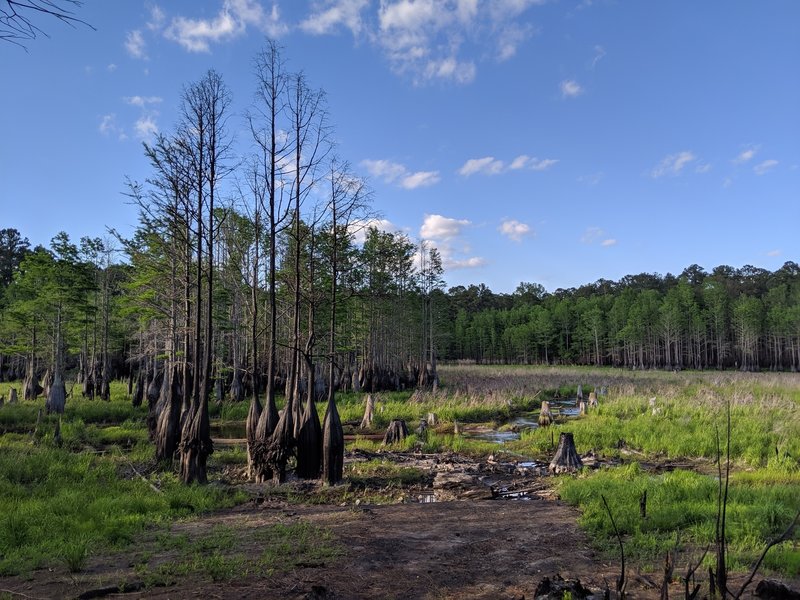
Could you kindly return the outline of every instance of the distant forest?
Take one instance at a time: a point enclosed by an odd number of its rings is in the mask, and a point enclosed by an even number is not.
[[[364,241],[356,244],[353,232],[340,241],[337,274],[339,288],[334,355],[336,389],[379,390],[430,384],[436,360],[485,363],[606,365],[626,368],[792,370],[800,369],[800,266],[790,261],[774,272],[759,268],[720,266],[709,272],[694,264],[678,275],[638,274],[548,293],[540,284],[521,283],[513,293],[494,293],[483,284],[443,288],[441,263],[434,249],[425,269],[419,269],[419,247],[405,236],[369,228],[359,234]],[[123,245],[117,239],[81,239],[76,245],[63,233],[53,239],[49,248],[33,247],[14,229],[0,230],[0,380],[23,379],[33,364],[41,376],[55,363],[57,344],[64,346],[65,366],[84,382],[94,379],[129,377],[150,370],[169,353],[168,332],[181,333],[175,320],[182,288],[161,247],[151,245],[144,230]],[[252,221],[230,209],[223,220],[214,252],[217,288],[214,294],[213,370],[217,396],[230,395],[241,401],[252,384],[253,327],[257,328],[256,345],[267,345],[268,290],[259,274],[253,287],[250,272],[255,251]],[[332,352],[329,346],[331,243],[321,234],[302,262],[301,333],[304,355],[314,372],[319,397],[324,396],[324,371]],[[277,391],[288,384],[293,334],[293,252],[288,228],[277,243]],[[268,347],[256,348],[255,356],[267,356]]]

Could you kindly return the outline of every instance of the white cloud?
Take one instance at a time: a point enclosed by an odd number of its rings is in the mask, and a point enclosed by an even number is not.
[[[491,156],[480,158],[467,160],[463,166],[457,171],[464,176],[469,176],[473,174],[480,173],[491,175],[498,174],[502,172],[504,168],[504,163]]]
[[[127,136],[122,128],[119,127],[116,120],[116,116],[113,112],[100,117],[100,122],[97,130],[104,136],[114,136],[121,141],[127,140]]]
[[[751,160],[757,154],[758,148],[754,146],[751,146],[741,152],[731,161],[735,164],[742,164],[747,162]]]
[[[560,84],[560,90],[563,98],[573,98],[578,96],[583,93],[583,89],[577,81],[569,79],[571,80],[563,80]]]
[[[485,258],[476,256],[463,259],[458,259],[445,257],[443,252],[442,254],[443,260],[443,265],[446,269],[453,270],[472,268],[477,268],[485,266],[489,263]]]
[[[439,250],[444,268],[448,270],[479,267],[488,263],[484,258],[470,255],[470,249],[464,238],[465,231],[472,225],[469,220],[452,218],[436,214],[426,214],[420,230],[420,237],[424,243],[432,244]]]
[[[530,164],[530,169],[537,171],[543,171],[548,169],[558,163],[558,159],[542,159],[532,158]]]
[[[157,5],[153,4],[150,9],[150,19],[146,24],[148,28],[152,31],[157,31],[161,29],[164,25],[166,20],[166,16],[162,9]]]
[[[618,241],[614,238],[606,237],[608,236],[607,232],[600,228],[592,226],[586,229],[580,239],[581,242],[588,245],[593,245],[597,243],[602,247],[609,247],[617,245]]]
[[[132,57],[140,59],[147,59],[146,48],[146,43],[140,30],[134,30],[129,32],[128,31],[124,45],[127,51]]]
[[[680,174],[686,165],[698,159],[691,151],[683,151],[678,153],[666,156],[650,173],[653,178],[658,178],[667,175],[675,176]]]
[[[524,236],[533,235],[533,231],[529,225],[513,219],[507,219],[502,222],[498,229],[501,234],[516,242],[520,242]]]
[[[356,38],[360,35],[364,26],[361,12],[370,4],[370,0],[330,0],[317,5],[314,12],[299,24],[302,31],[314,35],[332,34],[340,25],[350,30]]]
[[[117,67],[117,65],[113,63],[111,63],[106,66],[107,71],[112,72],[116,71]]]
[[[409,77],[417,84],[440,81],[462,84],[472,83],[477,73],[476,60],[486,60],[489,56],[501,61],[511,59],[518,49],[534,32],[532,25],[526,22],[522,14],[539,0],[495,0],[491,2],[480,2],[476,0],[382,0],[378,6],[374,25],[370,29],[368,39],[382,49],[394,72]]]
[[[548,169],[559,162],[557,159],[540,159],[526,155],[519,155],[512,160],[510,164],[506,165],[503,161],[490,156],[474,159],[468,159],[457,172],[463,176],[469,176],[474,174],[495,175],[514,170],[518,170],[527,169],[537,171],[543,171]]]
[[[439,172],[437,171],[421,171],[417,172],[411,173],[402,178],[400,184],[404,189],[415,189],[419,187],[426,187],[434,185],[440,181]]]
[[[779,249],[775,249],[768,252],[767,251],[767,256],[774,257],[780,256],[783,252]]]
[[[699,174],[703,174],[707,173],[712,169],[712,165],[709,163],[701,163],[703,164],[698,164],[695,169],[695,172]]]
[[[387,183],[395,183],[406,189],[414,189],[434,185],[440,181],[439,171],[425,171],[411,172],[402,164],[387,160],[376,160],[366,159],[361,161],[361,165],[368,171],[371,176],[378,178]]]
[[[423,73],[425,78],[431,80],[435,79],[450,80],[463,84],[472,82],[476,74],[476,68],[473,62],[469,61],[458,61],[455,57],[452,56],[438,60],[431,60],[426,63]]]
[[[500,62],[508,60],[515,56],[520,45],[530,38],[535,29],[530,25],[519,25],[515,23],[510,23],[500,32],[498,41],[497,58]]]
[[[164,100],[160,97],[154,96],[150,96],[146,97],[136,95],[138,96],[124,97],[123,99],[127,104],[138,107],[143,108],[150,104],[157,104],[162,102]]]
[[[359,245],[363,245],[367,232],[370,228],[374,228],[380,231],[391,233],[399,232],[401,230],[390,221],[386,219],[374,218],[369,219],[357,220],[349,223],[348,231],[353,237],[353,241]]]
[[[164,31],[165,38],[176,42],[191,52],[209,52],[211,44],[229,41],[243,35],[251,25],[272,38],[280,37],[288,31],[288,27],[281,19],[277,3],[273,4],[271,10],[266,11],[261,3],[255,0],[225,0],[221,9],[217,15],[209,19],[200,18],[196,19],[180,16],[173,18]]]
[[[425,218],[420,230],[420,236],[425,240],[451,240],[461,235],[463,229],[471,224],[470,220],[462,219],[455,219],[436,214],[427,214]]]
[[[151,115],[143,115],[134,123],[134,130],[137,137],[144,141],[151,141],[158,132],[158,127],[153,116]]]
[[[765,174],[770,171],[780,163],[774,159],[769,159],[760,163],[753,168],[754,173],[760,176]]]
[[[599,61],[603,59],[606,55],[606,52],[602,46],[597,45],[593,48],[595,53],[591,63],[591,68],[594,69]]]

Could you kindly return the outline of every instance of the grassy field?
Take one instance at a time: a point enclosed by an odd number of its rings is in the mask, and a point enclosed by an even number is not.
[[[560,430],[573,432],[578,450],[623,466],[601,468],[554,480],[560,496],[582,510],[581,524],[612,560],[616,543],[600,496],[605,495],[624,536],[628,556],[643,565],[659,565],[668,550],[687,560],[713,542],[718,488],[715,462],[718,446],[726,450],[725,417],[730,406],[732,471],[728,532],[731,568],[745,570],[772,536],[782,532],[800,506],[800,375],[632,371],[583,368],[539,367],[445,366],[441,368],[442,387],[437,394],[404,392],[377,394],[373,432],[380,432],[393,419],[405,419],[411,429],[431,411],[441,420],[423,439],[411,434],[394,451],[453,452],[479,457],[506,452],[521,458],[549,459]],[[61,424],[61,444],[54,443],[56,416],[38,416],[44,400],[0,407],[0,575],[23,573],[57,563],[79,572],[92,554],[125,549],[148,532],[169,530],[169,525],[245,501],[251,496],[225,480],[226,468],[241,469],[247,459],[242,447],[219,448],[210,458],[210,486],[181,486],[171,469],[155,464],[145,425],[146,409],[132,407],[123,384],[113,384],[111,403],[69,398]],[[420,471],[382,461],[348,464],[345,486],[318,490],[308,495],[289,487],[269,493],[292,503],[343,503],[378,482],[381,491],[359,496],[373,502],[395,502],[400,489],[426,483]],[[604,386],[609,391],[587,415],[558,422],[550,428],[525,430],[517,441],[501,445],[453,434],[453,422],[502,428],[513,416],[536,414],[542,400],[574,397],[579,384],[587,392]],[[221,546],[203,554],[190,543],[172,573],[143,561],[142,571],[159,581],[198,571],[219,574],[269,570],[276,557],[242,557]],[[770,550],[764,567],[796,578],[800,573],[800,552],[796,537]],[[364,408],[364,394],[342,394],[337,401],[343,421],[352,427],[360,422]],[[214,422],[239,422],[247,415],[246,403],[211,406]],[[270,532],[287,548],[309,532]],[[349,449],[380,450],[380,442],[358,436]],[[646,518],[640,516],[639,500],[646,489],[649,503]],[[8,398],[9,384],[0,384],[0,394]],[[684,467],[663,472],[672,462]]]

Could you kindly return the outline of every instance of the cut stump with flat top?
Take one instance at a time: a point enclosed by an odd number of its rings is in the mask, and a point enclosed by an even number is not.
[[[548,468],[551,474],[573,473],[583,467],[582,461],[577,453],[572,433],[562,432],[559,438],[559,442],[554,456]]]

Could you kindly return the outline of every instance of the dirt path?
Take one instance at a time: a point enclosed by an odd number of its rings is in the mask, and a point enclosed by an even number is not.
[[[556,502],[537,498],[529,500],[490,500],[347,507],[314,506],[242,507],[173,527],[173,534],[182,531],[198,536],[220,525],[243,531],[274,525],[307,522],[330,530],[344,553],[330,562],[300,566],[291,571],[264,577],[249,576],[224,583],[214,583],[203,577],[182,578],[176,585],[108,596],[116,598],[331,598],[344,599],[377,598],[464,599],[531,598],[541,578],[561,573],[564,577],[578,578],[589,588],[600,591],[607,580],[612,587],[618,572],[616,566],[603,564],[589,547],[588,541],[576,526],[576,510]],[[5,581],[3,586],[34,598],[77,597],[80,593],[115,582],[136,580],[132,566],[113,556],[94,559],[85,573],[75,577],[55,572],[35,573],[32,581]],[[656,592],[634,584],[634,597],[656,597]],[[263,548],[237,547],[237,551],[259,553]]]

